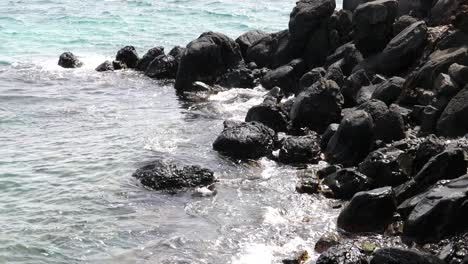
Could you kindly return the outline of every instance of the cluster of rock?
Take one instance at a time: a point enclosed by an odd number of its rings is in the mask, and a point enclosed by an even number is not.
[[[342,10],[336,11],[335,0],[299,0],[291,14],[288,29],[274,33],[250,31],[234,40],[220,33],[206,32],[183,48],[176,47],[166,56],[162,47],[152,48],[140,59],[132,46],[121,49],[113,62],[104,62],[96,71],[130,68],[145,72],[149,77],[175,79],[175,89],[180,92],[194,92],[203,87],[218,85],[228,88],[252,88],[258,83],[270,91],[263,102],[249,110],[244,122],[226,121],[222,132],[213,143],[213,150],[237,159],[255,159],[266,156],[285,164],[311,164],[324,160],[331,165],[316,173],[306,174],[297,190],[304,193],[320,192],[332,198],[349,201],[338,217],[337,227],[350,234],[387,233],[389,228],[400,223],[403,229],[392,233],[402,237],[404,241],[421,245],[435,243],[462,234],[468,230],[468,181],[466,156],[468,149],[468,74],[468,7],[460,0],[417,1],[401,0],[345,0]],[[468,263],[466,256],[454,253],[454,243],[448,243],[435,256],[412,250],[393,248],[376,249],[366,255],[360,250],[335,245],[323,253],[317,263]],[[135,175],[143,184],[155,189],[173,189],[212,184],[212,173],[200,168],[178,168],[158,163],[139,169]],[[79,66],[68,53],[60,58],[64,67]]]

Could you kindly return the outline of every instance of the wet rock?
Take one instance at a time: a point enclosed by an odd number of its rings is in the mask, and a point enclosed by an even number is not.
[[[373,180],[375,187],[393,186],[397,186],[403,183],[408,180],[408,175],[401,169],[400,162],[400,155],[405,152],[393,147],[382,148],[372,152],[359,164],[358,170]]]
[[[59,58],[58,65],[64,68],[78,68],[82,66],[83,64],[73,53],[69,52],[65,52],[61,54]]]
[[[367,257],[365,254],[361,253],[360,249],[356,246],[350,245],[344,246],[338,245],[332,247],[328,250],[319,256],[315,264],[368,264]]]
[[[367,155],[372,145],[374,136],[373,129],[373,121],[371,116],[364,111],[358,110],[346,115],[341,122],[337,131],[330,140],[325,152],[326,154],[327,160],[347,166],[352,166],[357,164],[363,160]]]
[[[196,81],[201,81],[211,85],[221,75],[225,73],[228,69],[235,68],[242,60],[242,58],[238,44],[233,40],[226,36],[220,33],[209,32],[205,32],[197,39],[189,43],[181,58],[175,85],[176,90],[181,91],[193,91],[192,83]]]
[[[325,65],[329,66],[335,63],[339,63],[341,69],[344,75],[347,76],[351,75],[352,71],[358,64],[364,60],[363,56],[353,43],[346,43],[336,49],[334,53],[328,56],[326,60]]]
[[[136,66],[136,69],[140,71],[146,71],[146,70],[152,61],[157,57],[161,55],[164,55],[164,47],[160,46],[149,49],[147,52],[138,62]]]
[[[460,87],[448,74],[441,73],[434,81],[433,90],[437,92],[436,93],[438,97],[446,97],[451,98],[459,92],[461,88]]]
[[[383,248],[375,251],[370,261],[370,264],[443,264],[446,263],[436,257],[429,254],[416,251],[412,250],[401,249],[395,248]]]
[[[128,67],[124,62],[116,60],[115,60],[113,61],[112,62],[112,67],[114,70],[118,70],[127,69]]]
[[[354,233],[377,232],[383,232],[392,221],[394,212],[396,211],[396,202],[394,193],[391,187],[385,187],[377,189],[356,193],[349,203],[339,215],[337,223],[338,227],[348,232]]]
[[[394,36],[398,35],[401,32],[408,27],[417,22],[418,22],[418,19],[414,17],[408,15],[404,15],[396,19],[393,25],[393,32]]]
[[[290,15],[289,27],[289,31],[291,36],[292,41],[297,42],[305,42],[309,35],[317,29],[320,25],[323,20],[330,17],[333,13],[336,7],[336,4],[334,0],[318,0],[314,1],[310,0],[299,0],[296,4]]]
[[[468,216],[468,174],[444,184],[437,186],[428,192],[424,197],[415,207],[409,216],[404,226],[404,235],[417,243],[435,242],[458,231],[466,230],[468,223],[466,219]]]
[[[449,149],[441,153],[430,159],[419,172],[415,175],[413,179],[395,188],[398,202],[401,202],[413,196],[421,193],[440,180],[453,179],[461,176],[466,173],[467,169],[463,149]]]
[[[296,59],[287,64],[269,72],[261,79],[261,83],[264,88],[269,89],[278,86],[286,95],[290,94],[294,94],[298,91],[299,87],[298,79],[303,75],[306,68],[305,63],[302,59]]]
[[[461,86],[468,84],[468,67],[463,65],[457,64],[459,63],[455,63],[449,66],[448,72],[449,76],[454,80]]]
[[[334,197],[332,198],[347,200],[353,197],[356,193],[367,190],[370,187],[371,183],[368,177],[360,173],[354,169],[342,169],[328,176],[323,180],[322,184],[326,186],[331,190],[331,194],[329,196]],[[329,195],[326,192],[325,195]]]
[[[229,69],[226,73],[219,77],[216,83],[221,86],[227,88],[253,88],[255,85],[255,78],[253,70],[249,69],[245,66],[241,66],[234,69]]]
[[[373,93],[372,96],[373,99],[377,99],[381,101],[382,101],[388,105],[390,105],[396,101],[400,95],[405,79],[404,79],[400,77],[393,77],[376,86],[376,88]]]
[[[322,79],[320,80],[299,94],[296,99],[291,110],[290,116],[293,126],[298,129],[307,127],[319,133],[323,132],[330,123],[334,123],[340,119],[342,106],[344,101],[337,84],[333,81]]]
[[[317,171],[317,176],[319,179],[323,179],[328,176],[332,174],[333,173],[337,172],[338,170],[343,169],[340,166],[336,165],[331,165]]]
[[[354,12],[353,16],[354,34],[354,40],[357,47],[365,57],[383,50],[392,37],[392,25],[397,15],[398,2],[394,0],[378,0],[359,5]]]
[[[372,84],[370,79],[365,71],[361,69],[353,73],[346,79],[344,84],[342,87],[341,91],[344,97],[346,106],[352,106],[356,105],[356,101],[357,95],[360,89],[364,86],[368,86]]]
[[[212,171],[196,166],[188,166],[178,167],[175,163],[167,161],[158,160],[137,170],[132,176],[137,179],[144,185],[155,190],[174,191],[180,189],[187,188],[191,188],[210,185],[215,181],[214,175]]]
[[[319,239],[315,245],[314,250],[318,253],[322,253],[326,251],[332,247],[340,244],[341,238],[338,234],[332,233],[327,233],[323,235],[319,238]]]
[[[315,68],[306,73],[300,78],[299,83],[299,92],[301,92],[307,88],[311,86],[322,78],[326,76],[326,71],[324,68],[320,67],[319,68]]]
[[[299,182],[296,187],[296,191],[299,193],[315,194],[319,192],[319,180],[316,176],[313,170],[304,169],[306,170],[301,170],[297,172],[297,175],[299,179]]]
[[[260,30],[252,30],[245,33],[240,36],[235,40],[238,45],[239,45],[240,49],[241,52],[244,57],[246,56],[247,50],[252,44],[262,39],[263,38],[268,36],[268,33],[264,32]]]
[[[233,125],[228,122],[225,122],[224,129],[213,144],[213,149],[224,154],[235,158],[246,159],[256,159],[271,154],[275,134],[273,130],[258,122],[241,123]]]
[[[136,67],[139,60],[139,58],[136,50],[135,47],[131,46],[125,46],[124,48],[120,49],[117,53],[115,60],[124,63],[127,67],[132,69]]]
[[[288,137],[284,140],[281,148],[279,154],[279,160],[283,163],[315,163],[320,160],[320,156],[321,150],[319,145],[320,137],[315,133],[311,131],[311,134],[304,136],[292,136]]]
[[[326,149],[328,143],[333,136],[335,134],[339,127],[339,124],[333,123],[334,124],[330,124],[322,135],[320,145],[322,149]]]
[[[145,74],[146,75],[152,78],[161,79],[173,79],[176,77],[177,73],[177,63],[174,57],[170,55],[160,55],[153,60],[146,69]]]
[[[357,68],[361,67],[367,70],[387,75],[398,74],[407,70],[407,69],[420,55],[424,49],[427,39],[427,27],[424,21],[419,21],[409,26],[392,39],[386,46],[381,53],[362,62]]]
[[[408,174],[413,175],[418,173],[430,159],[441,153],[446,149],[445,144],[443,140],[438,138],[434,135],[430,135],[421,142],[416,146],[415,146],[414,150],[408,150],[406,154],[411,154],[411,152],[414,152],[414,156],[411,160],[411,168],[408,172]]]
[[[267,126],[275,131],[280,132],[284,132],[287,130],[288,120],[288,116],[286,112],[284,112],[280,105],[277,104],[277,98],[266,98],[262,104],[252,107],[248,112],[245,120],[246,122],[257,121]]]
[[[294,43],[291,43],[290,39],[290,35],[288,30],[284,30],[279,32],[270,34],[267,36],[255,42],[248,48],[244,59],[248,62],[255,62],[259,68],[260,67],[276,68],[289,62],[295,58],[299,57],[300,54],[296,54],[302,50],[302,49],[297,48]]]
[[[328,68],[326,73],[325,78],[326,79],[335,81],[340,87],[344,84],[344,81],[345,77],[341,69],[338,65],[333,64]]]
[[[182,56],[186,49],[186,48],[180,46],[176,46],[172,48],[168,54],[169,55],[173,56],[176,60],[179,63]]]
[[[106,61],[99,65],[95,70],[99,72],[110,71],[114,70],[112,62],[108,60],[106,60]]]
[[[443,136],[450,137],[455,137],[462,136],[468,133],[468,123],[466,117],[468,113],[468,85],[455,95],[449,103],[441,115],[437,123],[437,130],[438,134]]]

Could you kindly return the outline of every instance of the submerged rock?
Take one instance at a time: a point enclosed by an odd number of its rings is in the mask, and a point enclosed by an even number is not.
[[[178,167],[175,163],[167,161],[158,160],[137,170],[132,176],[139,180],[144,185],[150,188],[157,190],[173,191],[185,188],[191,188],[210,185],[215,181],[214,175],[212,171],[196,166],[188,166]]]
[[[129,68],[134,68],[137,66],[139,59],[136,49],[132,46],[125,46],[124,48],[120,49],[117,53],[115,60],[123,63]]]
[[[94,69],[99,72],[110,71],[114,70],[113,63],[111,61],[107,60],[106,61],[96,67],[98,68]]]
[[[83,64],[73,53],[69,52],[65,52],[61,54],[59,58],[58,65],[64,68],[78,68],[82,66]]]
[[[231,157],[245,159],[256,159],[271,154],[273,147],[275,132],[266,126],[258,122],[240,123],[236,123],[224,122],[224,129],[213,144],[213,149]]]
[[[391,187],[383,187],[383,188],[362,192],[356,193],[349,203],[339,215],[337,223],[338,227],[348,232],[354,233],[377,232],[383,232],[392,221],[394,212],[396,211],[396,202],[395,195]]]
[[[207,83],[208,85],[212,85],[220,75],[224,74],[228,69],[235,68],[242,60],[242,58],[238,44],[230,38],[220,33],[209,32],[205,32],[197,39],[189,43],[181,58],[175,85],[176,90],[181,91],[193,91],[194,88],[192,84],[196,81],[201,81]]]

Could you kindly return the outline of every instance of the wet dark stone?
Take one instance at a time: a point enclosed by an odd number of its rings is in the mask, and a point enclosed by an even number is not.
[[[354,169],[348,169],[342,169],[328,176],[323,180],[322,184],[330,188],[333,198],[347,200],[353,197],[356,193],[367,190],[370,187],[371,183],[368,177],[360,173]]]
[[[120,49],[117,53],[115,60],[123,63],[129,68],[134,68],[136,67],[139,60],[139,58],[136,50],[135,47],[131,46],[125,46],[124,48]]]
[[[73,53],[69,52],[65,52],[61,54],[59,58],[58,65],[64,68],[78,68],[82,66],[83,64]]]
[[[288,137],[284,140],[281,148],[279,154],[279,160],[283,163],[315,163],[320,160],[320,156],[321,150],[319,145],[320,137],[315,133],[311,131],[311,134],[303,136],[292,136]]]

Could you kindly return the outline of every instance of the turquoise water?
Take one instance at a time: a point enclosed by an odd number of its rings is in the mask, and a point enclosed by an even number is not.
[[[215,95],[196,103],[183,101],[175,95],[172,83],[151,80],[133,71],[98,73],[93,70],[101,62],[112,57],[120,47],[130,44],[136,46],[140,54],[156,45],[165,46],[167,51],[175,45],[183,45],[204,31],[215,30],[235,37],[250,29],[274,31],[286,28],[294,0],[243,0],[171,0],[1,0],[0,8],[0,263],[249,263],[261,264],[276,263],[302,249],[310,249],[323,232],[333,228],[337,212],[323,199],[313,196],[303,196],[295,193],[295,170],[265,159],[241,165],[212,151],[211,144],[221,130],[223,119],[242,120],[250,107],[261,102],[265,91],[261,88],[250,90],[235,89]],[[196,191],[170,195],[147,190],[131,177],[132,172],[147,162],[158,158],[170,158],[189,164],[197,164],[213,169],[219,180],[216,196],[200,197]],[[79,69],[62,69],[56,65],[59,54],[67,50],[74,52],[86,63]]]

